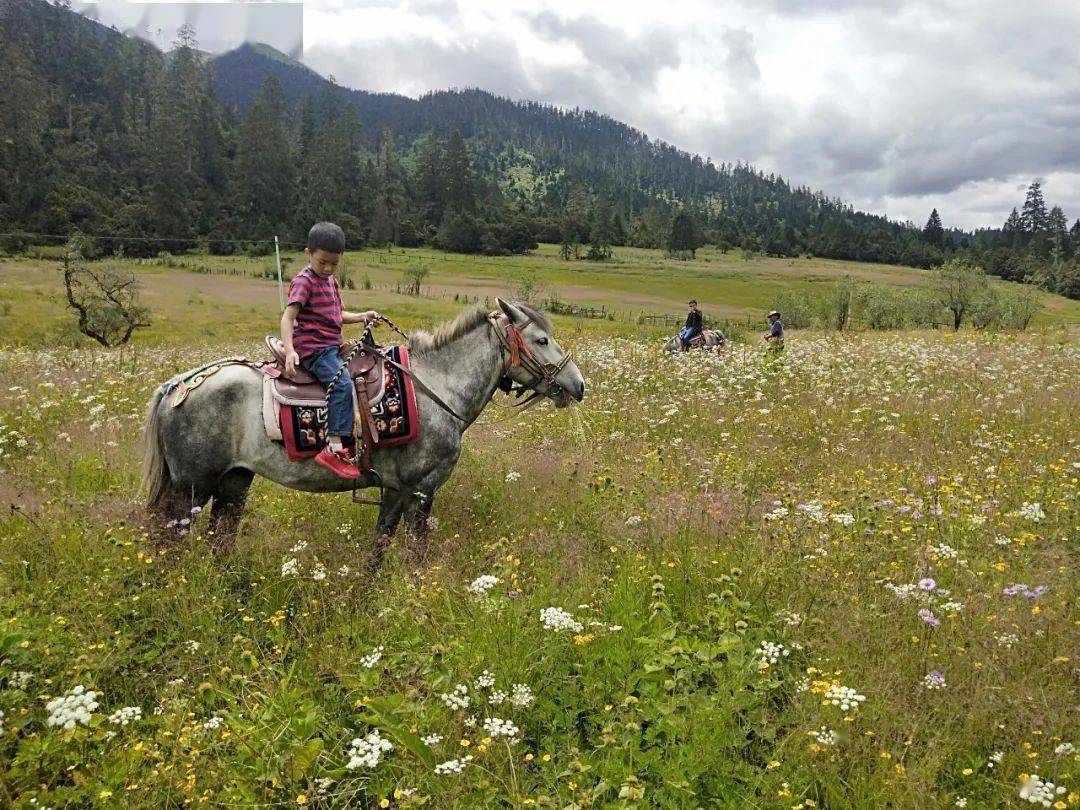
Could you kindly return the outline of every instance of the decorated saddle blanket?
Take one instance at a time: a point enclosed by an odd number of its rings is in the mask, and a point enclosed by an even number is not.
[[[290,460],[308,458],[317,454],[325,446],[328,415],[325,401],[283,403],[275,398],[264,404],[264,418],[268,435],[273,439],[282,440]],[[377,447],[388,447],[410,443],[418,438],[420,428],[414,388],[411,378],[399,368],[387,363],[385,367],[385,388],[383,394],[370,408],[375,431],[372,443]],[[409,368],[408,348],[403,345],[389,349],[388,356],[403,367]]]

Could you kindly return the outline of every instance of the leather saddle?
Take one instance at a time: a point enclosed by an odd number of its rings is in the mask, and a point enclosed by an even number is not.
[[[292,376],[285,373],[284,343],[277,336],[267,336],[264,341],[273,358],[270,362],[264,363],[261,370],[268,377],[276,400],[282,404],[315,406],[324,404],[326,399],[326,387],[308,371],[298,366]],[[365,346],[352,354],[347,373],[360,399],[365,399],[368,407],[380,401],[385,391],[385,360],[375,347]],[[342,344],[341,357],[348,356],[354,344]]]

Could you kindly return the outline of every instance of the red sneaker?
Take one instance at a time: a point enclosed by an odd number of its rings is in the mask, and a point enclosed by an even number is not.
[[[314,460],[319,464],[344,479],[353,480],[360,477],[360,472],[352,462],[350,457],[345,450],[334,452],[327,445],[316,455]]]

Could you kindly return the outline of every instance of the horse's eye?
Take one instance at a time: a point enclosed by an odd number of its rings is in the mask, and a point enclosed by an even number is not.
[[[548,338],[544,337],[542,337],[537,340],[537,344],[544,346],[548,345]]]

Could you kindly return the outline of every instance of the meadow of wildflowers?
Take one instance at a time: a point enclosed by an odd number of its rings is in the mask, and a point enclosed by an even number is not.
[[[17,808],[214,806],[331,807],[1080,807],[1080,619],[1076,554],[1080,551],[1080,348],[1061,336],[799,335],[781,362],[764,364],[758,347],[734,344],[722,355],[661,356],[652,340],[569,333],[590,391],[578,409],[539,408],[512,422],[496,409],[468,434],[460,468],[438,497],[429,557],[395,554],[373,580],[362,572],[374,515],[341,496],[310,496],[258,482],[236,544],[220,554],[199,510],[160,533],[149,530],[137,500],[136,444],[143,406],[154,384],[182,368],[246,348],[234,345],[107,352],[5,350],[0,358],[0,806]]]

